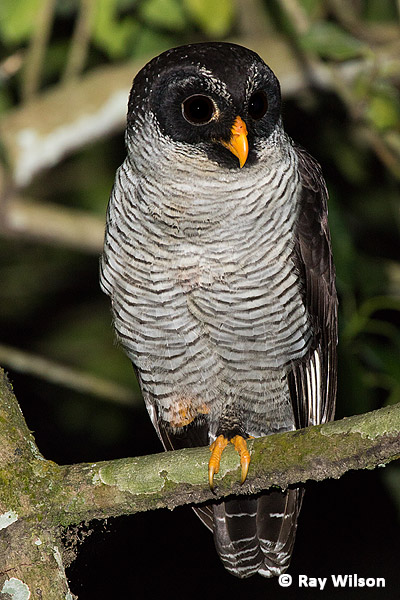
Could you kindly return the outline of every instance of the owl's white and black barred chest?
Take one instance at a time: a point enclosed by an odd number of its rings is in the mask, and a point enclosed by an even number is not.
[[[102,264],[102,287],[111,296],[116,332],[137,369],[148,408],[156,407],[158,417],[173,427],[178,421],[182,398],[187,398],[192,410],[208,415],[211,440],[223,415],[240,414],[248,435],[258,435],[293,428],[294,423],[286,375],[289,367],[307,353],[312,333],[309,318],[303,301],[300,276],[293,263],[294,233],[298,213],[300,185],[295,151],[280,130],[264,152],[264,159],[246,169],[223,170],[202,154],[186,156],[184,145],[180,157],[169,152],[168,143],[159,148],[141,142],[141,154],[130,155],[118,172],[109,208],[105,248]]]

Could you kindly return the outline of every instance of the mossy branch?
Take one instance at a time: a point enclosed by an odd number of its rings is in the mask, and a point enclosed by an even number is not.
[[[219,474],[215,476],[216,488],[215,493],[210,491],[207,480],[208,448],[193,448],[152,455],[101,462],[60,466],[42,457],[27,427],[7,380],[2,371],[0,418],[0,470],[4,484],[0,488],[0,510],[12,510],[23,518],[38,517],[49,524],[66,526],[86,520],[103,518],[163,507],[173,508],[182,504],[198,503],[236,493],[247,494],[278,486],[284,489],[289,485],[313,480],[318,481],[330,478],[338,478],[351,469],[372,469],[400,457],[400,404],[318,426],[247,441],[252,457],[249,473],[245,485],[239,485],[240,471],[238,456],[233,447],[229,447],[224,451]]]
[[[155,455],[93,463],[60,466],[42,457],[28,428],[4,372],[0,371],[0,531],[0,585],[12,576],[26,585],[41,586],[38,565],[45,574],[43,586],[56,573],[65,598],[67,586],[59,551],[59,531],[61,526],[164,507],[173,508],[180,505],[198,503],[236,493],[249,494],[276,486],[284,488],[291,484],[339,477],[351,469],[372,469],[400,457],[400,404],[323,425],[249,441],[252,459],[247,480],[243,486],[239,485],[240,470],[238,456],[233,447],[228,447],[222,457],[220,472],[216,477],[216,494],[209,490],[207,479],[208,448],[187,449]],[[14,542],[15,552],[10,555],[10,540]],[[50,599],[62,596],[45,595]],[[43,555],[47,561],[45,570]]]

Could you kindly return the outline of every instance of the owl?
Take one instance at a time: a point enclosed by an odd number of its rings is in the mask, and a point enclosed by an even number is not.
[[[110,296],[115,329],[119,340],[134,365],[149,415],[165,449],[210,445],[209,482],[213,489],[222,453],[228,443],[235,444],[244,482],[251,462],[246,440],[317,424],[333,419],[336,388],[337,303],[334,269],[327,218],[327,191],[318,163],[287,136],[282,126],[280,85],[274,74],[256,53],[237,45],[225,43],[202,43],[171,49],[149,62],[135,77],[129,99],[126,134],[127,157],[117,172],[109,203],[100,278],[103,291]],[[296,486],[285,491],[273,490],[256,495],[239,495],[194,509],[214,536],[216,549],[227,571],[243,579],[257,573],[267,577],[283,573],[289,566],[304,491]]]

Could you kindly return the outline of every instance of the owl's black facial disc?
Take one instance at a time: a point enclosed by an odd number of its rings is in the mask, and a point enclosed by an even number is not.
[[[195,146],[205,152],[210,159],[227,168],[239,168],[238,158],[228,148],[236,118],[240,117],[247,128],[249,151],[246,165],[250,165],[257,161],[257,151],[280,123],[280,90],[278,81],[273,73],[257,54],[240,46],[224,43],[194,44],[169,50],[151,61],[135,78],[130,97],[128,115],[128,133],[130,124],[148,112],[154,117],[161,134],[176,142]]]

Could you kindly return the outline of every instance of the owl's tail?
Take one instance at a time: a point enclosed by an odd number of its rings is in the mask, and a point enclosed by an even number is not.
[[[276,576],[286,571],[289,565],[294,545],[298,518],[304,493],[304,488],[294,488],[283,492],[275,490],[249,496],[238,496],[226,501],[210,502],[192,507],[200,519],[213,533],[217,551],[226,569],[235,576],[245,578],[258,573],[266,577]],[[175,436],[160,426],[159,434],[166,449],[204,445],[208,430],[197,427],[189,430],[189,436],[186,431],[179,436]]]
[[[297,525],[297,519],[301,506],[303,494],[303,489],[297,488],[283,492],[274,490],[254,497],[243,496],[213,505],[214,537],[217,551],[226,569],[235,576],[245,578],[257,573],[266,577],[276,576],[286,571],[289,565],[294,544]]]

